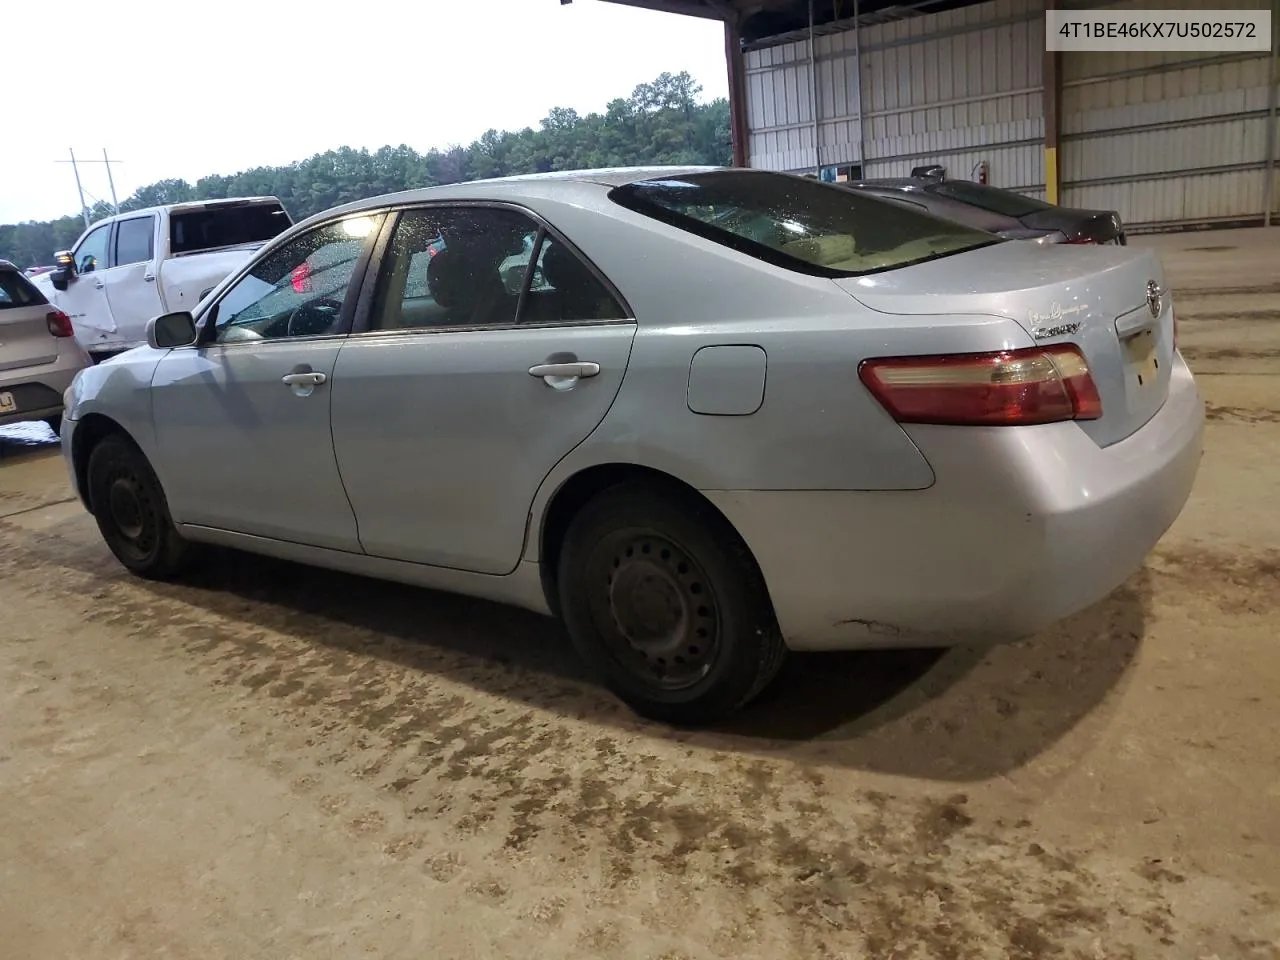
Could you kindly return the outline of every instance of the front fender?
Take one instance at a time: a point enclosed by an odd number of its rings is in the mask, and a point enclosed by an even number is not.
[[[65,395],[64,419],[75,425],[98,415],[116,424],[129,435],[147,457],[163,484],[165,478],[160,474],[153,418],[150,387],[157,365],[167,352],[141,347],[79,371]]]

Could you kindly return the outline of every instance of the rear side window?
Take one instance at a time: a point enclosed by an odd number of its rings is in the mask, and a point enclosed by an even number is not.
[[[47,302],[44,296],[27,279],[17,272],[9,269],[0,269],[0,309],[14,308],[41,305]]]
[[[291,226],[291,220],[282,206],[276,203],[218,205],[171,214],[170,249],[172,254],[178,255],[247,244],[260,244],[272,239]]]
[[[149,216],[118,221],[116,229],[116,254],[114,265],[119,266],[142,262],[148,262],[153,258],[154,236],[154,217]]]
[[[989,234],[915,210],[819,181],[764,171],[716,171],[638,182],[614,189],[610,198],[623,206],[761,259],[799,272],[826,277],[849,277],[906,266],[1000,242]]]

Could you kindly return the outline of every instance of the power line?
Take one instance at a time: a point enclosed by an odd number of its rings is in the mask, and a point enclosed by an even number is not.
[[[102,163],[106,168],[112,199],[112,206],[114,213],[119,214],[119,206],[114,185],[114,180],[111,173],[111,164],[121,162],[109,159],[106,148],[103,148],[103,160],[77,160],[73,148],[69,148],[70,159],[54,161],[58,163],[68,163],[72,165],[80,201],[81,213],[86,229],[90,224],[90,209],[85,203],[85,193],[79,174],[78,164],[85,163]]]

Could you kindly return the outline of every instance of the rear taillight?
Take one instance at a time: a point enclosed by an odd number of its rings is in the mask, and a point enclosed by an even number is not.
[[[1177,311],[1171,310],[1171,314],[1173,338],[1173,350],[1177,352],[1178,346],[1178,338],[1179,330],[1176,312]]]
[[[1044,347],[989,353],[885,358],[864,361],[859,368],[859,378],[888,412],[900,423],[968,425],[1028,425],[1070,420],[1098,419],[1102,414],[1102,404],[1084,357],[1074,345]]]
[[[47,314],[46,320],[49,333],[56,338],[69,338],[74,336],[74,331],[71,319],[67,314],[58,309]]]
[[[1084,237],[1079,237],[1075,238],[1066,239],[1066,243],[1071,244],[1087,244],[1092,245],[1097,243],[1096,239]]]

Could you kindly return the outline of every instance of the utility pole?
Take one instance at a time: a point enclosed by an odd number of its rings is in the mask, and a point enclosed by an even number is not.
[[[90,216],[89,211],[84,199],[84,194],[75,157],[73,148],[69,148],[70,160],[75,178],[79,197],[81,212],[86,230],[90,224]]]
[[[56,161],[61,163],[70,162],[72,166],[79,195],[82,217],[87,228],[90,224],[90,211],[85,202],[84,192],[78,169],[79,164],[86,163],[102,163],[106,168],[111,193],[113,210],[117,215],[120,211],[113,177],[111,171],[111,165],[120,161],[111,160],[108,156],[106,148],[103,148],[103,157],[102,161],[94,160],[79,160],[75,157],[73,148],[69,148],[70,161]]]
[[[103,151],[103,162],[107,173],[111,194],[114,213],[118,215],[120,212],[111,171],[111,165],[112,161],[108,158],[107,150],[104,146]]]

